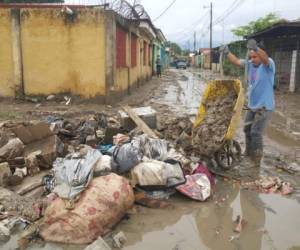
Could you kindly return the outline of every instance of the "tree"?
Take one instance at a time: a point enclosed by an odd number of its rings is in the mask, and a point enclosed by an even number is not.
[[[170,42],[168,43],[170,48],[175,54],[180,55],[181,55],[182,50],[180,46],[176,43],[172,42]]]
[[[252,21],[247,25],[238,27],[232,30],[232,31],[236,36],[243,37],[247,36],[254,33],[258,32],[267,28],[277,23],[282,22],[286,22],[286,20],[280,19],[279,16],[273,13],[269,13],[264,17],[262,17],[256,20],[257,21]]]
[[[0,0],[0,3],[62,3],[65,1],[63,0]]]

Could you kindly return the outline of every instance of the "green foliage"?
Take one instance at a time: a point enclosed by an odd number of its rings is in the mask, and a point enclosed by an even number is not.
[[[243,67],[239,67],[232,64],[226,59],[225,59],[223,63],[223,67],[225,75],[233,76],[242,77],[244,73],[244,69]],[[231,52],[237,56],[239,58],[244,59],[246,56],[247,51],[246,46],[246,41],[239,41],[229,44],[229,48]]]
[[[235,35],[240,37],[244,37],[251,34],[258,32],[267,28],[278,22],[285,21],[281,19],[280,20],[279,16],[273,13],[269,13],[264,17],[262,17],[256,20],[257,21],[252,21],[247,25],[238,27],[232,30],[232,31]]]
[[[171,50],[172,51],[177,55],[181,55],[182,50],[180,46],[176,43],[172,42],[168,42],[168,44]]]
[[[0,3],[62,3],[65,1],[63,0],[0,0]]]

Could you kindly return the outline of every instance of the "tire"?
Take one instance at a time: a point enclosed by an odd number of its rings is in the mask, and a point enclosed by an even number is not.
[[[241,149],[240,145],[237,141],[233,140],[231,141],[227,141],[220,150],[215,153],[215,159],[219,167],[223,169],[224,170],[228,170],[230,169],[238,163],[241,159]]]

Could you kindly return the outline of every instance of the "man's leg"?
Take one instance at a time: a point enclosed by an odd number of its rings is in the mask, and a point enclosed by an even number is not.
[[[251,129],[251,149],[253,150],[252,155],[253,161],[254,159],[255,164],[259,165],[261,160],[263,156],[263,134],[268,122],[270,119],[272,112],[270,111],[264,110],[260,110],[256,112],[255,111],[255,116]]]
[[[245,137],[245,150],[244,155],[247,156],[251,156],[252,152],[251,145],[251,130],[255,115],[255,112],[249,110],[246,112],[245,119],[244,129]]]

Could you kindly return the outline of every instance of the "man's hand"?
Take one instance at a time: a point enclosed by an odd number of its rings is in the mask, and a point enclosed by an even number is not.
[[[220,45],[219,52],[224,54],[226,57],[230,52],[228,45],[222,45],[221,47]]]
[[[247,44],[247,48],[250,50],[252,50],[256,52],[257,52],[259,47],[258,46],[256,41],[257,40],[252,39],[248,40]]]

